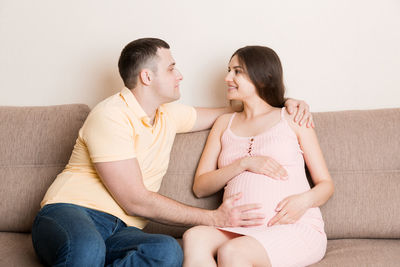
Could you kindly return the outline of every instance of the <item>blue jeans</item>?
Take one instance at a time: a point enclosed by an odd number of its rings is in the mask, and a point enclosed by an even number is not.
[[[40,210],[35,219],[32,230],[32,240],[35,251],[44,264],[52,266],[123,266],[182,266],[183,252],[177,241],[170,236],[155,234],[148,234],[135,227],[129,227],[122,221],[116,217],[103,212],[71,204],[59,203],[46,205]]]

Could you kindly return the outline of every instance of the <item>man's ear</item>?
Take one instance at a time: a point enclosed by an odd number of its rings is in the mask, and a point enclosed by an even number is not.
[[[139,77],[141,81],[144,85],[150,85],[151,82],[153,77],[152,75],[153,75],[152,71],[148,69],[142,69],[139,74]]]

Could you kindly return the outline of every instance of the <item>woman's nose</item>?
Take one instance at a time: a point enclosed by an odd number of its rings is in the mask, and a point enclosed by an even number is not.
[[[231,72],[228,72],[226,76],[225,77],[225,81],[227,82],[232,81],[232,77]]]

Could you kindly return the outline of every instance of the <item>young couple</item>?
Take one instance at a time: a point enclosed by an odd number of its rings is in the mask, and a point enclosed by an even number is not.
[[[280,60],[274,51],[266,47],[250,46],[237,50],[230,59],[226,78],[228,99],[243,101],[243,111],[232,114],[230,108],[211,109],[190,107],[173,102],[180,97],[179,86],[182,76],[176,67],[167,43],[157,38],[143,38],[131,42],[123,49],[119,61],[119,70],[125,85],[121,92],[104,100],[92,110],[81,129],[69,162],[47,191],[33,225],[32,236],[35,251],[44,264],[59,266],[182,266],[220,266],[304,266],[318,261],[324,256],[326,245],[323,220],[318,207],[326,202],[333,193],[333,185],[314,132],[312,118],[304,102],[284,99],[284,89]],[[193,188],[195,194],[201,198],[225,188],[223,203],[217,210],[206,210],[184,205],[157,193],[167,169],[170,152],[176,133],[203,130],[213,125],[197,170]],[[146,225],[148,219],[165,223],[197,226],[188,230],[183,237],[184,256],[176,240],[168,236],[144,233],[141,229]],[[305,174],[304,160],[316,185],[310,190]]]

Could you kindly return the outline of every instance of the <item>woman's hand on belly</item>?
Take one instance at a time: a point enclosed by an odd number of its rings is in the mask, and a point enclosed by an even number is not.
[[[241,161],[242,166],[244,166],[247,171],[265,175],[277,180],[285,180],[288,178],[288,174],[285,168],[275,160],[273,158],[266,156],[251,156],[241,159]]]
[[[304,214],[308,209],[312,207],[312,200],[311,195],[307,192],[303,193],[289,196],[283,199],[277,206],[275,210],[277,213],[268,223],[268,227],[276,224],[291,224],[297,222]]]

